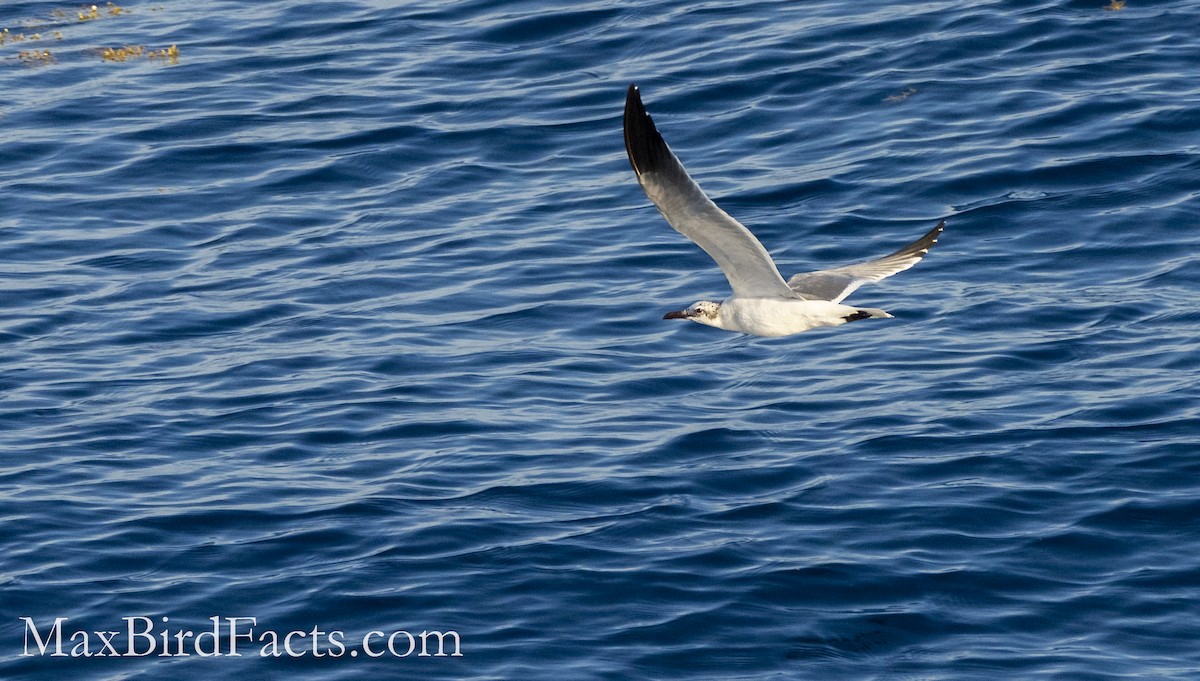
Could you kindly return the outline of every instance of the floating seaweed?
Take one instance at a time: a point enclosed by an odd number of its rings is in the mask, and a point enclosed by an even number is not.
[[[18,60],[24,64],[29,65],[45,65],[57,61],[49,50],[33,50],[31,51],[22,51],[18,53]]]
[[[171,45],[170,47],[156,50],[147,50],[146,46],[136,45],[128,45],[118,48],[104,48],[101,52],[101,56],[105,61],[122,62],[140,58],[145,58],[151,61],[160,61],[171,64],[177,64],[179,51],[176,45]]]
[[[102,16],[101,10],[98,6],[93,4],[90,8],[78,11],[78,21],[88,21],[98,19]],[[117,16],[128,12],[123,7],[119,6],[112,2],[107,2],[104,11],[111,16]]]
[[[179,52],[177,46],[173,44],[169,47],[156,51],[151,51],[148,56],[151,61],[160,60],[173,65],[178,63],[178,58]]]
[[[111,1],[103,5],[91,4],[77,10],[53,9],[47,18],[27,18],[10,27],[0,28],[0,47],[9,43],[27,44],[52,39],[60,41],[64,40],[64,30],[68,30],[72,24],[128,15],[133,12]],[[178,64],[179,48],[175,45],[153,49],[140,45],[127,45],[117,47],[105,47],[88,50],[68,51],[67,55],[84,54],[94,54],[108,62],[124,62],[134,60],[147,60],[169,65]],[[46,64],[59,61],[57,57],[46,49],[35,50],[25,49],[16,54],[15,61],[29,65]],[[151,12],[164,11],[163,5],[156,5],[149,8]],[[7,61],[1,56],[0,61]],[[10,54],[8,60],[14,59]]]
[[[106,61],[113,61],[124,62],[131,58],[142,56],[146,51],[144,46],[127,46],[117,48],[105,48],[102,52],[102,58]]]

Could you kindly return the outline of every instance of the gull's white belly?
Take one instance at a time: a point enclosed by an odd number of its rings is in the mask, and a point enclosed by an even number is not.
[[[813,328],[825,326],[836,326],[846,323],[846,317],[855,313],[857,308],[837,303],[819,300],[748,298],[731,298],[722,304],[714,326],[728,330],[769,337],[792,335]]]

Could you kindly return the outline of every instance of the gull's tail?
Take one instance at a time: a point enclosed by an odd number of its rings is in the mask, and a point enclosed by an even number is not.
[[[854,312],[844,317],[845,322],[850,322],[870,318],[892,318],[894,316],[881,309],[873,308],[856,308]]]

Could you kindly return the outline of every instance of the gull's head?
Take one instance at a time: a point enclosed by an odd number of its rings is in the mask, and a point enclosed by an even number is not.
[[[666,319],[688,319],[692,321],[711,326],[716,326],[721,304],[717,302],[707,301],[700,301],[693,304],[684,310],[668,312],[663,318]]]

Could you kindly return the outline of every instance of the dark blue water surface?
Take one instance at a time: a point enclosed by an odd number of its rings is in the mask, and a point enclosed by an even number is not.
[[[1200,679],[1200,30],[1200,4],[1190,0],[968,2],[688,1],[163,2],[97,8],[49,2],[0,2],[0,304],[0,677],[7,679],[1134,679]],[[757,339],[660,317],[729,289],[711,260],[665,224],[637,185],[622,148],[621,113],[628,83],[636,82],[664,135],[709,194],[756,232],[787,274],[890,252],[946,218],[945,236],[922,264],[851,298],[896,316],[779,339]],[[254,617],[233,657],[225,639],[211,658],[212,618]],[[64,656],[39,653],[29,628],[48,639],[58,617]],[[437,656],[434,631],[459,635],[461,656]],[[291,654],[264,655],[266,636],[292,633]],[[119,633],[107,652],[95,631]]]

